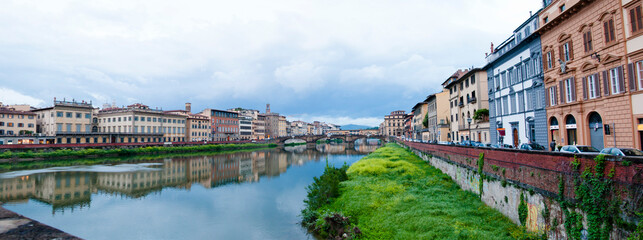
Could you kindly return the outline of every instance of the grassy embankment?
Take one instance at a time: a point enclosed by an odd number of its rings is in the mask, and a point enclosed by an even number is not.
[[[63,149],[47,152],[43,151],[33,152],[9,152],[0,153],[0,159],[5,158],[41,158],[50,160],[20,161],[15,161],[0,163],[0,171],[63,166],[100,164],[124,162],[138,162],[151,161],[163,158],[174,157],[187,157],[197,155],[209,155],[242,151],[251,151],[259,149],[276,147],[276,144],[226,144],[222,145],[208,145],[167,147],[163,146],[144,147],[129,149],[84,149],[75,151],[67,149]]]
[[[462,190],[449,176],[426,163],[417,156],[395,144],[388,144],[353,164],[349,169],[347,165],[341,168],[327,167],[323,175],[315,180],[308,188],[306,207],[302,212],[302,224],[326,239],[347,234],[348,238],[371,239],[518,239],[537,238],[526,232],[523,227],[516,225],[499,212],[485,205],[476,194]]]

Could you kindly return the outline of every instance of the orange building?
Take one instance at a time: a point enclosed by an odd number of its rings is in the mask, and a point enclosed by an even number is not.
[[[558,145],[567,145],[574,144],[591,145],[599,149],[616,146],[621,147],[634,147],[633,115],[631,97],[635,87],[628,79],[632,73],[628,69],[622,1],[609,0],[554,0],[539,13],[541,27],[537,30],[541,37],[546,95],[549,141],[555,140]]]

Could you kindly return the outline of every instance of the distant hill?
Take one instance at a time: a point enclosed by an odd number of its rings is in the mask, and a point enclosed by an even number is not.
[[[349,124],[348,125],[342,126],[339,128],[342,130],[352,130],[369,129],[373,129],[374,127],[367,126],[363,125],[359,125]]]

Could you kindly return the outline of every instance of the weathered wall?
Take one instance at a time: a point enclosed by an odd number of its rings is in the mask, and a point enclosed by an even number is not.
[[[574,160],[573,155],[543,152],[529,152],[517,150],[478,148],[405,142],[408,148],[437,168],[447,174],[464,189],[479,194],[479,178],[477,161],[480,153],[484,153],[484,179],[481,199],[489,206],[498,210],[517,224],[520,224],[518,209],[521,193],[527,202],[528,215],[525,225],[529,231],[539,232],[546,232],[550,239],[567,239],[563,223],[564,217],[557,199],[558,193],[559,179],[563,177],[565,184],[565,198],[573,200],[573,171],[569,163]],[[623,166],[622,162],[608,161],[606,165],[606,172],[614,167],[614,185],[618,189],[631,191],[622,195],[623,200],[636,206],[643,204],[637,196],[641,197],[641,174],[643,167],[643,163],[634,161],[630,166]],[[616,229],[613,234],[612,239],[621,239],[629,233]],[[593,161],[588,157],[580,158],[582,168],[593,165]],[[545,219],[543,215],[546,207],[549,212],[549,219]],[[628,219],[633,222],[639,219]]]

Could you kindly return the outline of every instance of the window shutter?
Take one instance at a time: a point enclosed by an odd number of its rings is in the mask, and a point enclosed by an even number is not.
[[[553,101],[555,102],[551,104],[558,104],[558,96],[559,92],[558,91],[558,87],[556,86],[552,87],[554,88],[554,96]]]
[[[604,32],[603,30],[605,37],[604,35],[605,39],[605,43],[608,43],[609,41],[609,31],[608,22],[606,21],[602,24],[604,24]]]
[[[590,51],[588,50],[587,39],[587,33],[583,33],[583,39],[584,51],[586,52]]]
[[[629,64],[628,65],[628,83],[630,91],[632,91],[636,90],[635,73],[636,75],[634,65],[635,64],[631,63]]]
[[[547,65],[548,67],[546,56],[547,54],[546,53],[542,55],[543,61],[541,61],[545,64],[543,64],[543,68],[544,70],[548,70]]]
[[[563,45],[560,45],[559,48],[559,59],[563,61],[563,62],[565,61],[564,56],[564,50]]]
[[[588,98],[588,93],[587,78],[583,77],[582,80],[583,99],[583,100],[587,100]]]
[[[603,71],[603,80],[604,94],[605,96],[609,96],[610,94],[610,85],[607,71]]]
[[[573,41],[571,40],[569,40],[569,45],[568,43],[569,50],[570,60],[573,60],[574,58],[573,43]]]
[[[599,78],[599,74],[597,73],[595,74],[594,75],[594,82],[595,80],[594,84],[596,92],[596,97],[601,97],[601,90]]]
[[[549,88],[547,88],[545,92],[546,96],[545,101],[546,99],[546,106],[551,106],[550,101],[550,91],[551,87]]]
[[[576,78],[572,77],[571,82],[571,101],[576,101],[577,99],[576,88],[576,84],[575,79]]]
[[[562,104],[565,103],[565,90],[564,81],[559,81],[560,100],[561,105]]]
[[[617,66],[617,70],[619,77],[618,76],[619,86],[619,92],[623,93],[624,92],[626,91],[625,84],[624,73],[623,66],[619,66],[618,68]]]
[[[632,33],[636,32],[637,30],[636,21],[635,10],[634,8],[629,11],[630,17],[631,27]]]

